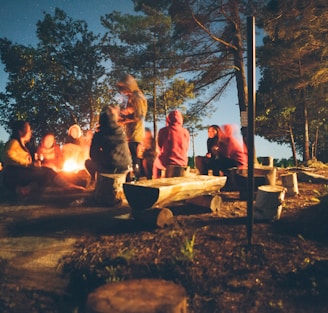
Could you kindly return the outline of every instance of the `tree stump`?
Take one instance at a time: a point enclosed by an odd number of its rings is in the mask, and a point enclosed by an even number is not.
[[[193,198],[186,200],[186,203],[189,204],[204,208],[210,209],[213,213],[218,214],[219,211],[222,206],[223,202],[221,197],[218,195],[213,195],[207,194],[209,195],[203,195]]]
[[[167,208],[149,208],[151,209],[141,210],[143,211],[137,210],[132,210],[131,216],[139,223],[142,224],[149,226],[156,226],[162,228],[169,225],[173,224],[174,220],[174,216],[171,210]]]
[[[299,193],[298,188],[297,173],[289,173],[291,174],[282,175],[281,177],[282,181],[282,185],[287,189],[286,195],[294,196],[298,194]]]
[[[273,167],[274,163],[273,161],[273,157],[269,156],[265,156],[267,157],[262,157],[261,160],[262,165],[265,166]]]
[[[190,171],[190,167],[188,166],[169,165],[168,165],[166,168],[165,175],[166,178],[175,177],[184,177],[188,175]]]
[[[282,204],[285,198],[286,188],[279,186],[264,185],[259,187],[256,196],[256,201],[254,207],[254,217],[255,219],[272,221],[280,219],[282,208]]]
[[[187,313],[187,301],[186,292],[183,287],[172,282],[156,279],[141,279],[139,280],[129,280],[122,282],[113,283],[104,285],[98,288],[93,292],[89,294],[87,301],[87,313]]]
[[[116,174],[98,173],[97,178],[96,185],[94,195],[97,202],[102,205],[111,206],[121,203],[124,198],[123,183],[127,182],[126,181],[126,177],[127,173]]]

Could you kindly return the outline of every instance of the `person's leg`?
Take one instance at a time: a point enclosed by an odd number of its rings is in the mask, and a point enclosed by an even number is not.
[[[198,170],[200,175],[207,175],[208,173],[208,167],[209,159],[203,156],[197,156],[196,159],[196,167]]]
[[[140,143],[136,142],[129,142],[129,147],[132,159],[133,172],[134,172],[135,177],[140,177],[140,173],[142,164],[141,165],[141,160],[138,156],[138,147]]]

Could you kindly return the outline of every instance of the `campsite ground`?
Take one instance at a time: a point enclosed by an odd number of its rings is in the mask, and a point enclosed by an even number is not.
[[[188,297],[188,313],[241,312],[286,312],[291,313],[328,312],[328,207],[328,184],[324,179],[320,181],[298,181],[299,196],[286,197],[280,221],[273,222],[258,222],[253,225],[252,246],[248,245],[245,221],[247,203],[239,199],[239,192],[222,192],[223,205],[217,214],[197,207],[183,205],[170,208],[174,214],[174,224],[163,229],[143,226],[126,217],[130,209],[125,206],[114,208],[98,207],[93,204],[91,193],[83,195],[59,195],[53,195],[37,204],[15,204],[2,201],[0,209],[0,278],[1,282],[0,311],[4,313],[37,312],[83,312],[87,294],[95,288],[105,283],[134,278],[161,278],[173,281],[185,287]],[[328,167],[309,169],[328,179]],[[286,173],[287,169],[279,169],[277,184],[281,184],[280,175]],[[245,247],[252,249],[245,255]]]

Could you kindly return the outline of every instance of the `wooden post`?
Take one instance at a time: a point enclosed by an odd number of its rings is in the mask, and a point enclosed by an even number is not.
[[[96,289],[94,292],[90,293],[87,299],[87,313],[172,313],[187,313],[187,298],[185,289],[181,286],[169,281],[157,279],[141,279],[137,280],[129,280],[121,282],[106,284]]]
[[[299,193],[298,188],[297,173],[289,173],[291,174],[282,175],[281,177],[282,181],[282,185],[287,188],[287,195],[295,196],[296,195]]]
[[[101,173],[97,175],[97,179],[94,196],[97,202],[103,205],[113,206],[121,202],[124,198],[123,185],[126,181],[126,177],[127,173],[119,174],[111,174]]]
[[[285,196],[286,188],[279,186],[262,185],[264,186],[259,186],[256,196],[256,202],[254,206],[254,217],[255,219],[272,221],[280,219],[282,208],[282,204],[284,200]]]

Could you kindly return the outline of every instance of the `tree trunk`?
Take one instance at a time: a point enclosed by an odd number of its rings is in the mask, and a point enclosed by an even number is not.
[[[290,139],[292,151],[294,163],[295,166],[298,166],[298,162],[297,158],[296,149],[294,138],[292,127],[289,124]]]
[[[303,155],[303,161],[305,162],[310,160],[309,138],[308,119],[308,115],[307,106],[304,99],[303,101],[303,105],[304,123],[304,132]]]
[[[245,68],[244,62],[244,58],[243,54],[244,50],[241,32],[241,24],[240,20],[239,13],[238,1],[234,0],[230,2],[230,8],[232,20],[235,23],[231,23],[234,30],[233,45],[237,48],[232,51],[233,55],[235,68],[235,76],[237,89],[238,99],[240,114],[247,111],[248,104],[247,87]],[[241,130],[242,134],[245,144],[247,144],[248,125],[243,125],[243,121],[241,121]]]

